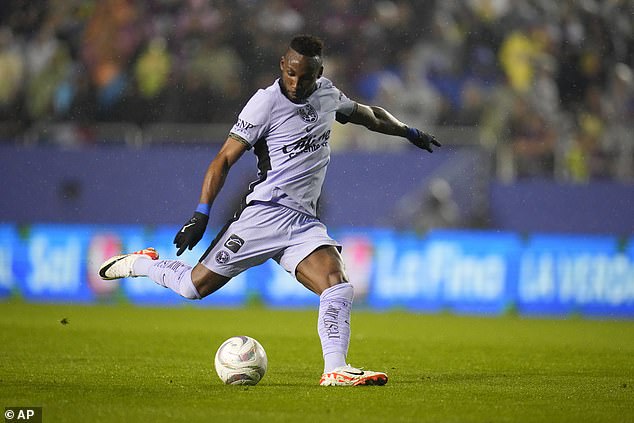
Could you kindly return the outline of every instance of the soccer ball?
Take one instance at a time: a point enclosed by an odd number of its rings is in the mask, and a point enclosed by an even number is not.
[[[266,353],[261,344],[256,340],[247,336],[237,336],[228,339],[220,346],[216,353],[214,362],[216,371],[219,377],[225,384],[234,385],[255,385],[263,378],[266,371],[268,362]]]

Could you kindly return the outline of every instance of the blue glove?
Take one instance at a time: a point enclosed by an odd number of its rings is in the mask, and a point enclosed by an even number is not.
[[[406,137],[409,141],[417,147],[426,150],[431,153],[433,152],[432,145],[439,147],[442,145],[436,140],[434,136],[423,132],[418,129],[408,127]]]

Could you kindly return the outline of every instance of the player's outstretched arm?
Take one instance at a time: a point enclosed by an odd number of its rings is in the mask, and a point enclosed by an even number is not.
[[[203,236],[206,229],[209,217],[209,212],[212,204],[224,184],[227,175],[230,169],[233,165],[242,155],[247,148],[245,144],[237,140],[230,136],[225,142],[219,153],[215,156],[208,167],[203,182],[199,204],[194,214],[182,227],[177,233],[173,242],[178,249],[177,256],[181,255],[187,248],[192,249],[200,240]]]
[[[413,144],[419,148],[432,152],[432,146],[440,147],[441,145],[434,136],[426,133],[416,128],[411,128],[399,120],[383,108],[376,106],[369,106],[357,103],[357,106],[351,115],[346,118],[347,122],[362,125],[370,130],[384,134],[398,136],[406,138]]]

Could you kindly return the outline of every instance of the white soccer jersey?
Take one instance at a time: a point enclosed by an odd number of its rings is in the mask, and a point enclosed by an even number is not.
[[[267,88],[258,90],[243,108],[236,123],[230,132],[249,144],[249,148],[253,146],[258,159],[259,179],[251,184],[246,202],[261,201],[277,203],[312,216],[316,216],[317,201],[320,195],[330,157],[329,139],[336,112],[348,116],[354,111],[355,103],[349,99],[326,78],[317,79],[317,89],[302,103],[293,103],[282,92],[279,79]]]

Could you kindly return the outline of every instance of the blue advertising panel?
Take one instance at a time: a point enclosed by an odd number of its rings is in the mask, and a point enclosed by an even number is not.
[[[94,300],[94,295],[86,282],[87,278],[87,253],[93,231],[84,226],[54,225],[33,225],[30,229],[25,245],[24,254],[20,254],[16,264],[20,291],[23,297],[31,301],[48,301],[87,302]]]
[[[423,241],[415,236],[397,235],[392,232],[385,231],[373,234],[374,245],[372,274],[368,302],[374,308],[402,307],[433,311],[441,308],[436,287],[423,283],[421,276],[425,271],[426,263],[424,257]]]
[[[13,225],[4,224],[0,224],[0,298],[7,297],[10,295],[16,284],[16,277],[14,271],[14,257],[16,257],[19,248],[17,235]]]
[[[349,279],[355,288],[355,304],[380,309],[400,307],[416,311],[449,310],[458,313],[499,314],[515,303],[520,313],[529,315],[578,313],[589,316],[634,317],[634,239],[629,240],[626,250],[619,250],[616,237],[605,236],[534,235],[525,243],[514,233],[435,230],[423,238],[390,230],[369,230],[349,229],[336,231],[333,236],[343,245],[342,254]],[[248,270],[202,301],[189,301],[144,277],[124,279],[120,281],[102,281],[97,270],[105,259],[120,253],[154,246],[164,259],[178,259],[194,267],[215,234],[212,230],[193,250],[176,257],[176,250],[172,242],[176,227],[145,228],[139,225],[35,225],[17,230],[16,225],[2,224],[0,228],[0,299],[17,292],[30,302],[102,302],[126,300],[135,304],[215,306],[241,306],[252,296],[260,297],[266,305],[274,307],[317,307],[320,299],[272,260]]]
[[[383,236],[375,240],[375,268],[371,294],[371,304],[378,307],[401,305],[414,310],[433,311],[448,309],[456,312],[501,313],[512,303],[512,282],[516,274],[516,262],[521,244],[519,239],[515,234],[448,231],[434,231],[423,241],[412,236]]]
[[[425,250],[426,269],[424,283],[436,287],[443,307],[459,313],[473,313],[496,314],[504,312],[513,303],[514,283],[517,273],[517,261],[521,247],[521,240],[516,234],[504,232],[479,232],[441,230],[431,232],[427,238]]]
[[[551,314],[566,314],[574,312],[590,315],[623,315],[634,314],[634,281],[632,275],[632,261],[625,255],[617,251],[617,238],[602,236],[585,237],[576,236],[536,235],[532,237],[521,257],[517,296],[519,312],[530,314],[546,313]]]

